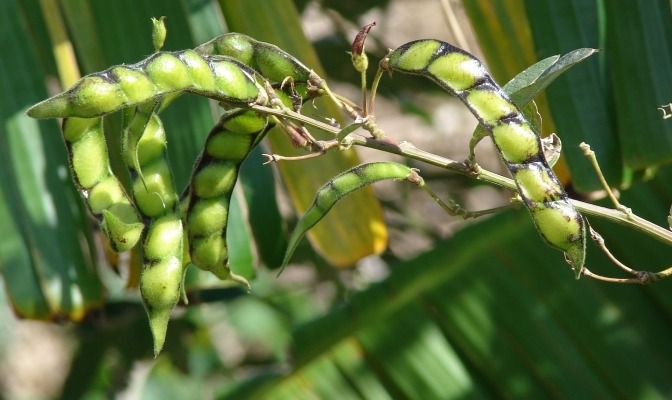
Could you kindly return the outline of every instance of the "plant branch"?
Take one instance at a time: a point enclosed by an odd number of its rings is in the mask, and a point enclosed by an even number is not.
[[[517,192],[517,188],[513,180],[490,171],[482,169],[476,172],[466,163],[453,160],[419,149],[409,142],[399,142],[385,135],[382,139],[366,137],[353,133],[343,140],[344,148],[354,145],[370,148],[402,156],[436,166]],[[571,199],[572,204],[581,212],[587,215],[605,219],[612,222],[641,232],[665,244],[672,246],[672,232],[634,214],[628,214],[620,210],[606,208],[577,200]],[[251,108],[262,113],[284,117],[324,131],[336,137],[340,131],[338,128],[295,112],[288,110],[280,110],[258,105],[251,105]]]

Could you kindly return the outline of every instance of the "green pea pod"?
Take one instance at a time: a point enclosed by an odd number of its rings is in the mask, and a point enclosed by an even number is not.
[[[170,210],[175,210],[177,206],[178,196],[175,191],[166,151],[166,135],[159,117],[154,111],[159,105],[160,101],[152,101],[130,109],[124,110],[124,131],[122,155],[131,173],[134,199],[139,210],[146,218],[155,218],[163,215]]]
[[[109,242],[111,248],[119,253],[133,248],[140,238],[144,227],[133,204],[124,189],[121,183],[111,171],[104,134],[102,118],[65,118],[61,127],[68,152],[70,167],[75,184],[91,212],[101,224],[101,228]]]
[[[171,311],[176,305],[182,294],[182,286],[185,270],[183,260],[183,224],[180,216],[176,213],[171,212],[162,217],[153,220],[148,228],[143,245],[143,253],[144,265],[140,280],[140,290],[148,316],[150,328],[154,339],[154,355],[158,355],[164,344]]]
[[[257,71],[268,80],[273,83],[280,83],[289,78],[296,83],[304,83],[309,81],[312,71],[294,57],[276,46],[271,44],[259,41],[240,33],[229,33],[215,38],[195,48],[195,51],[202,54],[221,55],[234,58]]]
[[[87,118],[111,113],[124,108],[135,106],[172,93],[181,92],[191,92],[227,103],[242,105],[246,105],[252,102],[266,103],[262,96],[265,92],[260,89],[254,78],[255,72],[244,64],[229,57],[204,55],[191,50],[174,52],[157,52],[137,64],[114,66],[104,71],[88,75],[82,78],[66,91],[39,103],[30,108],[26,114],[34,118],[80,117]]]
[[[233,280],[250,288],[245,279],[234,274],[228,266],[228,252],[226,240],[226,231],[230,199],[237,179],[240,166],[251,150],[263,137],[270,128],[267,119],[247,110],[237,109],[226,113],[208,135],[204,148],[194,168],[187,191],[182,200],[185,211],[191,262],[199,268],[211,272],[219,278],[225,280]]]
[[[585,262],[586,224],[583,217],[572,205],[564,189],[545,158],[539,136],[520,110],[493,80],[479,60],[470,54],[447,43],[436,40],[419,40],[405,44],[389,53],[381,62],[381,69],[426,76],[463,101],[493,139],[496,147],[516,183],[520,197],[530,213],[541,236],[547,244],[564,252],[565,258],[575,271],[578,280]]]
[[[222,280],[232,280],[250,288],[249,284],[244,278],[233,273],[228,264],[228,246],[226,240],[230,200],[241,165],[255,146],[260,142],[268,131],[274,126],[266,117],[262,117],[253,112],[242,109],[235,109],[229,111],[221,117],[220,121],[211,131],[206,140],[203,151],[197,159],[186,192],[182,195],[181,208],[186,227],[190,262],[202,270],[209,271]],[[286,106],[290,106],[296,101],[304,101],[307,97],[297,96],[293,88],[288,86],[280,90],[273,91],[269,96],[277,97]]]
[[[183,224],[179,210],[178,196],[175,189],[166,150],[166,136],[161,121],[155,112],[162,102],[160,98],[123,111],[123,147],[122,154],[131,174],[134,200],[148,227],[143,239],[143,268],[140,278],[140,290],[147,313],[154,340],[154,350],[156,356],[164,344],[170,314],[182,295],[181,287],[185,269],[183,258]]]
[[[340,199],[358,189],[376,182],[389,179],[400,180],[408,179],[413,173],[412,169],[402,164],[391,162],[375,162],[356,166],[338,175],[321,187],[317,192],[313,203],[300,219],[290,238],[281,269],[281,273],[288,263],[299,242],[309,229],[319,222]]]
[[[322,94],[318,88],[322,81],[314,72],[293,56],[276,46],[268,43],[256,40],[246,35],[234,32],[225,34],[215,38],[197,47],[195,51],[202,54],[226,56],[237,60],[256,71],[276,89],[277,94],[283,92],[291,97],[292,102],[286,105],[298,110],[305,101],[318,97]]]

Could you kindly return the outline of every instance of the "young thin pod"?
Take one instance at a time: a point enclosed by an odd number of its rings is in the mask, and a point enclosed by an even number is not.
[[[563,187],[545,159],[540,138],[518,108],[492,79],[480,61],[470,54],[445,42],[434,40],[419,40],[405,44],[389,53],[381,62],[381,69],[426,76],[463,101],[491,136],[498,151],[516,183],[520,197],[530,213],[541,236],[547,244],[564,252],[565,258],[575,271],[576,277],[580,276],[585,261],[586,223],[583,217],[572,205]]]
[[[113,250],[119,252],[128,250],[135,246],[142,234],[144,227],[134,206],[117,177],[111,172],[103,128],[103,118],[65,118],[62,127],[63,135],[67,149],[71,172],[76,186],[89,209],[99,222],[102,230]]]
[[[132,107],[171,93],[182,92],[191,92],[227,103],[238,105],[246,105],[252,102],[266,103],[265,99],[261,98],[265,92],[259,88],[254,78],[255,72],[244,64],[230,57],[206,55],[190,50],[174,52],[157,52],[137,64],[114,66],[104,71],[88,75],[82,78],[66,91],[39,103],[30,108],[26,114],[34,118],[80,117],[87,118],[114,112],[123,108]]]
[[[226,112],[207,137],[204,149],[197,161],[186,193],[183,200],[186,209],[185,214],[191,262],[199,268],[211,272],[220,279],[236,281],[250,288],[245,279],[234,274],[228,266],[228,251],[226,239],[226,232],[230,200],[237,179],[240,166],[254,146],[259,142],[270,128],[266,117],[259,116],[252,111],[239,109]]]
[[[175,189],[166,151],[166,135],[158,115],[154,112],[160,103],[160,98],[130,109],[124,110],[123,158],[131,173],[134,200],[147,225],[146,233],[143,238],[143,268],[140,279],[140,290],[147,313],[154,341],[155,356],[159,353],[164,344],[170,313],[181,297],[181,287],[184,273],[183,250],[183,223],[180,216],[178,197]]]
[[[319,189],[312,204],[299,220],[289,240],[282,266],[281,271],[286,267],[299,242],[309,229],[319,222],[339,200],[358,189],[370,184],[384,180],[405,180],[414,175],[414,170],[402,164],[391,162],[374,162],[359,165],[339,174]]]

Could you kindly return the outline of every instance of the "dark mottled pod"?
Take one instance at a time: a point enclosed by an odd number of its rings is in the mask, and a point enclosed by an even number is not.
[[[289,240],[282,267],[286,266],[298,244],[307,231],[320,221],[339,200],[349,194],[367,185],[384,180],[403,180],[409,178],[414,170],[404,165],[392,162],[375,162],[356,166],[338,175],[321,187],[317,192],[312,204],[299,220]]]
[[[274,45],[256,40],[248,36],[238,33],[229,33],[220,36],[195,48],[196,52],[203,54],[221,55],[231,57],[254,69],[271,82],[283,82],[286,78],[290,78],[296,82],[307,82],[310,78],[311,70],[294,57],[283,50]]]
[[[82,78],[65,92],[45,100],[30,108],[26,114],[34,118],[89,117],[99,116],[147,102],[170,93],[181,92],[191,92],[227,103],[245,105],[254,102],[265,103],[265,99],[258,97],[263,94],[254,78],[255,72],[244,64],[230,57],[205,55],[189,50],[175,52],[157,52],[137,64],[115,66],[104,71],[88,75]]]
[[[491,136],[504,162],[515,180],[520,197],[528,209],[541,236],[547,244],[564,252],[566,259],[579,278],[585,261],[586,225],[582,215],[573,207],[564,189],[545,158],[540,138],[520,110],[493,80],[479,60],[472,55],[447,43],[436,40],[419,40],[405,44],[389,53],[381,62],[382,69],[426,76],[463,101]]]
[[[144,226],[139,217],[136,210],[120,182],[110,169],[106,143],[104,135],[102,118],[65,118],[62,125],[63,135],[68,152],[71,171],[75,183],[90,211],[100,223],[102,230],[109,242],[112,249],[118,252],[129,250],[139,241]]]
[[[233,280],[249,286],[244,279],[233,274],[228,265],[228,252],[226,240],[226,231],[230,201],[237,178],[240,166],[254,146],[261,140],[268,129],[267,118],[258,116],[255,112],[238,109],[227,112],[209,134],[202,153],[197,161],[183,202],[186,206],[185,218],[186,222],[191,262],[199,268],[211,272],[220,279]]]

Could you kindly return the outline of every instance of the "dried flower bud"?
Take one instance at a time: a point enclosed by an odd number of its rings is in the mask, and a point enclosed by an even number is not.
[[[352,44],[351,49],[353,55],[360,55],[363,53],[364,49],[365,40],[371,28],[376,25],[376,22],[372,22],[361,29],[356,36]]]
[[[364,51],[364,47],[366,38],[371,28],[377,24],[373,22],[364,27],[359,31],[354,40],[351,47],[352,52],[351,53],[352,61],[354,66],[357,71],[362,73],[366,71],[368,67],[368,59]]]

